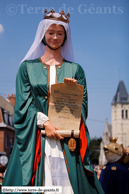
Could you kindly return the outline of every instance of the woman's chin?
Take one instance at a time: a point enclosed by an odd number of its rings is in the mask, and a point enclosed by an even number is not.
[[[59,47],[57,46],[53,46],[50,48],[56,49]]]
[[[56,49],[61,47],[61,45],[56,43],[54,44],[49,45],[52,49]]]

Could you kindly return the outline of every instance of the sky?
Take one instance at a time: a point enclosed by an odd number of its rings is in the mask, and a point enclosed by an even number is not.
[[[46,7],[48,11],[54,8],[56,12],[63,10],[66,14],[70,12],[70,23],[75,62],[80,64],[85,71],[88,91],[88,115],[87,124],[91,138],[97,137],[101,137],[105,129],[106,121],[111,122],[111,103],[116,92],[120,80],[124,81],[128,94],[129,92],[129,18],[129,0],[68,0],[48,0],[50,1],[42,0],[0,0],[0,95],[6,98],[8,94],[15,94],[15,83],[16,75],[21,60],[23,59],[33,42],[38,25],[42,19],[44,14],[44,10]]]

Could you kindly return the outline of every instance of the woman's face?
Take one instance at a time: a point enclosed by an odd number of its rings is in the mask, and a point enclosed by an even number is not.
[[[61,46],[64,40],[65,36],[65,31],[63,26],[55,24],[52,24],[48,29],[45,34],[45,39],[47,43],[51,48],[55,49]]]

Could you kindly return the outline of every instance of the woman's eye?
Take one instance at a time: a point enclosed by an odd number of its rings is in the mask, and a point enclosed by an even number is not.
[[[49,35],[52,35],[54,33],[49,33]]]

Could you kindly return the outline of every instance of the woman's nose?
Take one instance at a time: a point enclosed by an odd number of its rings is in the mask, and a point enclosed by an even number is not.
[[[57,34],[55,33],[53,38],[56,39],[57,39]]]

